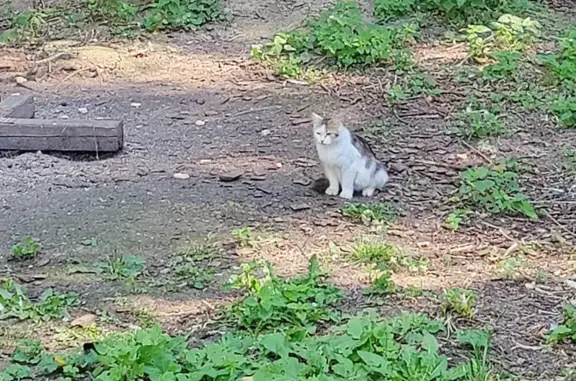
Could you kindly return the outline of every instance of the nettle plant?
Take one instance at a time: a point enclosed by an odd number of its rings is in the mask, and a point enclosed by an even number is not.
[[[506,126],[502,123],[497,115],[488,110],[484,109],[475,110],[469,107],[466,110],[458,114],[453,124],[457,134],[467,139],[481,139],[504,134],[507,130]]]
[[[518,174],[512,170],[504,163],[493,168],[483,167],[471,168],[462,173],[461,178],[461,183],[458,194],[461,201],[468,205],[480,208],[491,213],[503,213],[520,214],[533,219],[538,219],[534,206],[530,202],[528,198],[521,190],[518,181]]]
[[[233,322],[239,329],[249,331],[255,334],[268,330],[276,330],[286,326],[312,332],[315,323],[336,319],[337,313],[331,308],[341,297],[340,291],[335,287],[323,282],[325,275],[321,270],[317,258],[314,256],[309,260],[308,275],[286,279],[277,278],[269,263],[252,263],[241,266],[242,272],[232,277],[228,283],[229,288],[243,290],[248,294],[243,300],[230,306],[226,312],[229,321]]]
[[[367,22],[363,18],[357,4],[351,1],[343,1],[321,14],[319,18],[310,20],[305,28],[289,32],[278,33],[270,43],[253,46],[251,55],[254,59],[268,63],[273,67],[277,75],[290,78],[299,77],[308,77],[315,75],[313,63],[327,58],[327,64],[333,63],[340,68],[348,68],[354,66],[366,66],[391,63],[404,67],[409,66],[411,62],[411,53],[407,46],[413,39],[417,29],[413,26],[402,26],[398,28],[387,27]]]
[[[540,36],[541,25],[536,21],[529,18],[522,18],[508,14],[504,14],[495,22],[490,23],[488,26],[484,25],[470,24],[463,30],[469,53],[476,61],[483,63],[488,60],[491,53],[498,50],[523,51],[534,44]]]

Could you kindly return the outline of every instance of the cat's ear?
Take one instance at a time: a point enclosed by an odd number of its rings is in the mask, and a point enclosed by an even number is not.
[[[324,119],[316,113],[312,112],[311,114],[311,118],[314,129],[315,128],[321,127],[324,122]]]
[[[334,118],[333,120],[334,122],[334,126],[335,126],[337,131],[344,127],[342,120],[338,118]]]

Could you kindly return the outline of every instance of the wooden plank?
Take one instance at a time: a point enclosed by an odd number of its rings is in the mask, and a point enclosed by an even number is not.
[[[0,118],[34,118],[35,112],[34,97],[30,95],[10,95],[0,102]]]
[[[108,120],[52,120],[0,118],[0,150],[41,151],[65,151],[88,152],[115,152],[122,149],[124,140],[123,125],[122,121]]]

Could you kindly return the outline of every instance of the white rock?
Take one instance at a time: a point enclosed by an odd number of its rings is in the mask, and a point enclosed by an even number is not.
[[[176,173],[172,176],[176,179],[180,179],[183,180],[191,178],[189,174],[181,173]]]
[[[204,126],[206,123],[206,121],[202,120],[198,120],[194,123],[198,126]]]
[[[22,84],[27,82],[27,79],[26,78],[21,76],[17,76],[16,78],[15,76],[15,82],[18,84]]]
[[[134,102],[130,104],[131,107],[138,108],[141,106],[141,103]]]
[[[269,129],[265,129],[261,131],[261,135],[263,136],[267,136],[271,134],[271,131]]]
[[[82,108],[78,108],[78,112],[82,114],[86,114],[88,113],[88,109],[85,107],[80,107]]]

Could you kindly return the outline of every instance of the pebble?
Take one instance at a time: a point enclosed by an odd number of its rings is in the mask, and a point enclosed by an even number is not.
[[[134,108],[138,108],[141,107],[141,103],[134,102],[129,105]]]
[[[567,279],[566,282],[567,286],[571,287],[572,288],[576,289],[576,279]]]
[[[208,110],[210,111],[205,111],[204,114],[206,116],[213,116],[218,115],[218,112],[216,111],[212,111]]]
[[[211,160],[209,159],[204,159],[200,160],[199,164],[203,165],[210,164],[211,162]]]
[[[282,163],[276,163],[276,168],[280,169],[281,167],[282,169]]]
[[[88,109],[85,107],[80,107],[82,108],[78,108],[78,112],[82,114],[86,114],[88,113]]]
[[[260,132],[262,136],[265,136],[263,137],[270,135],[271,133],[271,131],[269,129],[265,129]]]
[[[310,209],[310,206],[307,204],[301,203],[298,203],[290,205],[290,208],[294,211],[301,211]]]
[[[190,176],[189,174],[181,173],[176,173],[172,176],[176,179],[185,180],[190,178]]]
[[[404,172],[404,171],[408,170],[408,166],[402,163],[391,163],[390,165],[389,163],[389,168],[395,172],[400,173]]]
[[[206,123],[206,121],[202,120],[198,120],[194,123],[198,126],[204,126]]]
[[[256,174],[252,176],[251,175],[250,180],[257,181],[262,181],[266,180],[266,175],[264,174]]]
[[[293,180],[293,183],[297,185],[307,186],[311,184],[311,180],[309,179],[297,179]]]
[[[21,76],[17,76],[16,78],[15,76],[15,82],[18,84],[22,84],[27,82],[27,79],[26,78]]]
[[[96,322],[97,316],[92,314],[85,314],[75,319],[70,323],[72,327],[82,327],[84,328],[93,324]]]
[[[221,174],[219,177],[220,180],[224,182],[231,182],[236,180],[241,177],[244,173],[244,171],[237,169]]]

